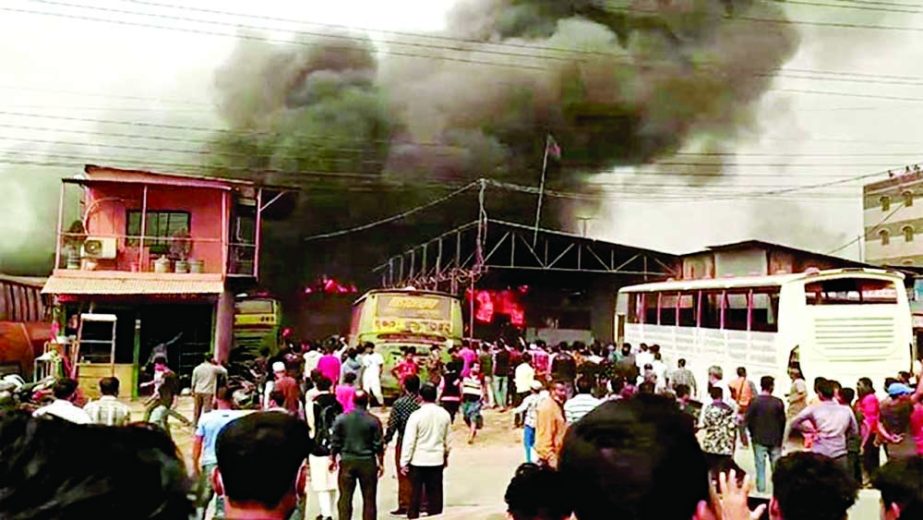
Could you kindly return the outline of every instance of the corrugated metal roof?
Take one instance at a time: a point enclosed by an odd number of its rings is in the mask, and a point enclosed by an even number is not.
[[[51,276],[42,291],[43,294],[67,295],[178,295],[201,294],[217,295],[224,291],[224,283],[218,280],[184,279],[144,279],[124,277],[89,277]]]
[[[44,277],[20,276],[7,275],[0,273],[0,282],[6,283],[10,283],[40,288],[43,287],[48,278]]]

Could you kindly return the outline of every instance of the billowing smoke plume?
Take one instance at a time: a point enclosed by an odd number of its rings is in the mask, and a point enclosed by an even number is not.
[[[717,152],[729,148],[739,131],[754,124],[752,109],[772,80],[772,72],[784,64],[797,47],[797,37],[790,25],[755,20],[785,20],[783,11],[771,3],[746,0],[615,1],[607,0],[464,0],[454,9],[445,34],[422,36],[385,34],[375,43],[352,34],[334,34],[309,44],[284,47],[244,41],[216,76],[222,113],[232,131],[217,137],[212,148],[222,159],[212,165],[223,172],[273,170],[272,180],[302,183],[305,188],[298,235],[364,222],[434,197],[432,190],[487,177],[535,186],[548,134],[560,144],[565,158],[550,171],[549,188],[581,190],[589,177],[617,166],[653,164],[694,142],[697,148]],[[362,244],[368,255],[323,262],[328,266],[352,265],[358,272],[367,268],[362,262],[384,258],[383,248],[399,249],[445,225],[460,212],[450,206],[440,214],[404,223],[420,236],[402,235],[403,244],[395,244],[394,233],[346,240],[348,245]],[[510,199],[490,208],[513,220],[528,221],[535,199]],[[375,174],[384,186],[403,185],[401,190],[384,189],[362,194],[360,185],[344,180],[343,174]],[[567,209],[552,199],[551,215]]]
[[[395,153],[391,165],[398,174],[416,166],[416,172],[428,172],[435,163],[447,176],[479,176],[489,171],[532,180],[547,132],[552,134],[565,150],[566,172],[595,173],[616,166],[651,162],[679,150],[692,136],[715,143],[730,143],[739,129],[752,123],[752,105],[770,84],[772,71],[781,66],[794,51],[797,39],[788,25],[752,22],[751,18],[782,19],[782,11],[766,2],[702,1],[616,3],[602,0],[470,0],[461,4],[450,20],[449,35],[465,42],[464,60],[496,63],[493,67],[460,61],[458,52],[445,50],[435,62],[413,58],[387,58],[381,79],[406,128],[415,141],[435,141],[464,150],[477,150],[481,161],[470,165],[463,153],[453,166],[433,158],[432,147],[419,147],[415,152]]]

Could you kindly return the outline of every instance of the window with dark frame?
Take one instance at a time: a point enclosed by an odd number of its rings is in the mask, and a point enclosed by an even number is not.
[[[748,331],[748,300],[749,290],[745,289],[735,289],[726,292],[726,302],[724,306],[725,319],[724,322],[724,330]]]
[[[843,278],[809,283],[805,285],[806,305],[846,305],[869,304],[896,304],[898,300],[898,290],[893,282],[885,280],[853,278]]]
[[[636,293],[625,294],[627,309],[626,315],[628,324],[638,324],[642,322],[641,295]]]
[[[177,234],[183,231],[188,233],[191,228],[191,216],[189,212],[179,211],[147,211],[146,218],[144,245],[153,254],[163,255],[170,253],[171,239]],[[129,237],[126,242],[128,246],[137,247],[140,241],[137,237],[141,236],[141,210],[128,210],[127,215],[127,228],[126,233]]]
[[[679,301],[679,325],[683,327],[696,327],[698,319],[698,291],[688,291],[681,293]]]
[[[749,330],[763,332],[778,332],[779,287],[753,288],[744,288],[725,290],[717,289],[698,291],[651,293],[645,294],[643,309],[641,295],[634,295],[629,301],[632,308],[628,315],[635,317],[633,323],[640,322],[643,314],[644,323],[654,325],[693,327],[721,330],[728,330],[745,331]],[[658,317],[658,299],[659,301],[659,322]]]
[[[660,293],[660,325],[670,326],[677,325],[677,315],[678,293],[672,292]]]
[[[751,324],[751,330],[761,332],[778,332],[779,293],[777,288],[775,291],[769,290],[765,292],[758,290],[754,292],[753,297]]]

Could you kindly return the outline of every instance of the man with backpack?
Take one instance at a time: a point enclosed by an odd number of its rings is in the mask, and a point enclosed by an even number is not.
[[[317,495],[320,512],[320,517],[324,520],[332,520],[338,484],[338,477],[336,469],[332,470],[331,446],[333,427],[337,417],[342,414],[343,409],[336,397],[331,391],[332,382],[324,376],[317,381],[317,396],[312,400],[313,406],[313,413],[308,414],[309,423],[313,442],[313,448],[309,455],[310,477],[311,490]]]

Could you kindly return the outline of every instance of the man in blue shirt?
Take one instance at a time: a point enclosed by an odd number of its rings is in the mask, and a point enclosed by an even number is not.
[[[193,447],[193,463],[197,478],[201,483],[203,507],[208,507],[214,491],[211,485],[211,476],[217,466],[217,460],[215,447],[219,433],[232,421],[249,413],[248,411],[234,410],[233,403],[230,398],[230,391],[226,386],[218,389],[216,396],[217,408],[202,415],[196,430]],[[223,505],[219,497],[216,501],[216,514],[223,514]]]

